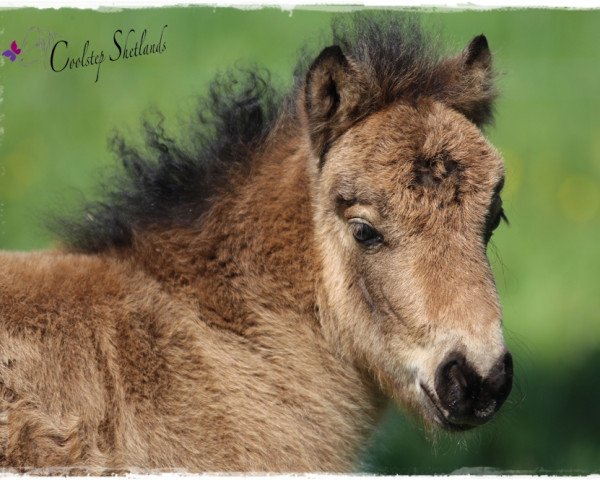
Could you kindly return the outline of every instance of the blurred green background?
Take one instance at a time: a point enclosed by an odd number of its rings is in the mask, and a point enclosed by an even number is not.
[[[488,131],[492,141],[505,156],[508,174],[504,200],[511,227],[502,226],[494,237],[490,252],[505,313],[506,337],[516,361],[516,385],[503,411],[492,423],[469,435],[428,438],[419,426],[391,409],[364,460],[363,471],[383,473],[429,473],[515,471],[534,473],[586,473],[600,470],[600,11],[505,10],[458,12],[420,12],[424,22],[441,35],[450,52],[461,50],[475,34],[485,33],[494,52],[502,95],[498,103],[496,126]],[[137,136],[140,117],[152,106],[166,113],[169,126],[175,130],[215,72],[242,61],[268,66],[278,84],[289,84],[298,49],[305,43],[328,45],[329,11],[240,10],[205,8],[167,8],[126,11],[26,10],[0,11],[0,47],[5,50],[15,38],[23,50],[18,62],[4,61],[0,72],[3,88],[0,166],[0,249],[27,250],[49,247],[53,240],[39,226],[49,208],[75,206],[115,161],[107,149],[107,139],[115,128]],[[163,54],[103,63],[96,83],[96,66],[55,73],[48,66],[49,52],[40,47],[40,41],[69,40],[69,54],[80,55],[86,39],[95,51],[113,52],[112,33],[117,29],[148,29],[147,42],[156,41],[164,24],[167,49]]]

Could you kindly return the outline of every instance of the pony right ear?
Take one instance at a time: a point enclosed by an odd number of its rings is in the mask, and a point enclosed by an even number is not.
[[[460,55],[442,64],[442,68],[446,73],[448,90],[443,97],[445,102],[463,114],[479,127],[491,121],[492,117],[493,103],[497,95],[494,84],[494,74],[492,66],[492,58],[486,37],[482,34],[474,37]]]
[[[331,145],[352,123],[362,116],[361,104],[364,100],[365,84],[360,81],[361,75],[351,65],[339,46],[330,46],[323,50],[310,67],[306,76],[305,89],[305,108],[307,116],[310,141],[314,154],[319,160],[319,170],[324,165],[325,156]]]

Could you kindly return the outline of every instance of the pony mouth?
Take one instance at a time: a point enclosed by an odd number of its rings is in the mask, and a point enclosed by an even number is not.
[[[434,422],[436,423],[444,429],[448,431],[457,432],[463,432],[472,429],[474,425],[455,423],[449,420],[446,414],[441,407],[430,389],[422,382],[418,383],[424,394],[429,408],[427,409],[433,418]]]

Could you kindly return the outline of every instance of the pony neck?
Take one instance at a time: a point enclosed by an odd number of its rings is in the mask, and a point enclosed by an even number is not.
[[[316,405],[305,407],[306,422],[320,424],[327,447],[331,442],[346,445],[340,452],[336,468],[347,469],[354,464],[387,404],[370,375],[337,355],[323,336],[317,310],[319,263],[315,245],[308,167],[309,153],[303,139],[298,138],[283,142],[270,142],[277,146],[264,151],[247,178],[233,178],[230,189],[221,196],[198,222],[198,227],[141,234],[134,243],[137,261],[175,298],[198,312],[198,320],[222,332],[224,342],[230,344],[229,335],[234,334],[239,341],[235,355],[237,361],[246,357],[254,359],[255,352],[267,352],[275,358],[285,358],[286,387],[291,392],[310,390]],[[271,366],[264,364],[264,383],[276,382],[269,375]],[[323,405],[327,405],[327,422],[321,419]]]
[[[249,304],[258,302],[262,307],[279,311],[292,310],[313,319],[316,299],[315,287],[318,265],[314,246],[312,213],[307,169],[308,149],[301,137],[283,139],[282,143],[274,137],[260,157],[255,159],[249,175],[244,178],[232,174],[227,191],[222,192],[196,224],[186,228],[150,229],[136,234],[133,247],[135,260],[173,295],[208,307],[231,323],[244,324],[243,316]]]

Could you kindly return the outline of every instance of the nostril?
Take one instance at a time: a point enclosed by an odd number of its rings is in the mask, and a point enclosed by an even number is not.
[[[437,395],[441,405],[447,413],[449,419],[461,418],[465,416],[471,416],[477,394],[480,388],[480,379],[468,363],[463,355],[455,352],[448,356],[444,362],[438,367],[436,374],[435,387]]]
[[[466,389],[468,384],[467,385],[467,380],[460,367],[458,363],[454,362],[450,367],[448,371],[449,380],[454,382],[462,389]]]
[[[497,404],[496,409],[498,409],[507,398],[512,388],[513,370],[513,364],[512,355],[508,352],[506,352],[493,369],[488,377],[484,382],[484,385],[489,392],[491,397],[495,399]]]
[[[504,356],[504,367],[505,373],[506,375],[511,377],[512,379],[513,373],[513,361],[512,356],[509,351]]]

